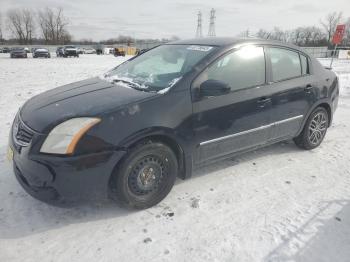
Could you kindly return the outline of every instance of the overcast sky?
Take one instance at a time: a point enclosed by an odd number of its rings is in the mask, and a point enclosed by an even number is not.
[[[350,17],[350,0],[333,0],[329,1],[321,0],[295,0],[291,1],[283,0],[179,0],[172,1],[160,0],[59,0],[0,0],[0,12],[4,13],[11,8],[22,7],[31,8],[35,10],[45,7],[63,7],[65,15],[69,18],[70,22],[69,30],[75,39],[85,38],[98,40],[115,37],[121,34],[135,36],[139,38],[165,38],[174,35],[184,38],[195,37],[197,14],[199,10],[203,12],[203,34],[207,35],[209,23],[209,13],[211,8],[216,8],[216,36],[234,36],[248,28],[251,32],[255,32],[260,28],[271,29],[276,26],[286,29],[291,29],[298,26],[311,25],[317,25],[320,19],[331,11],[342,11],[345,17]]]

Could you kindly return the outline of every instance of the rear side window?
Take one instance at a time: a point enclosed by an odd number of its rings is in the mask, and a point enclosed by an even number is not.
[[[297,52],[291,51],[286,49],[278,48],[270,48],[269,51],[271,61],[272,73],[272,79],[274,82],[301,76],[301,67],[299,55]]]
[[[300,55],[300,58],[302,70],[302,75],[310,74],[309,73],[309,66],[307,57],[303,55]]]
[[[217,80],[222,81],[229,85],[232,91],[238,90],[250,87],[261,85],[265,83],[265,64],[264,49],[261,47],[252,46],[248,46],[240,49],[224,56],[209,67],[204,73],[205,78],[211,80]]]

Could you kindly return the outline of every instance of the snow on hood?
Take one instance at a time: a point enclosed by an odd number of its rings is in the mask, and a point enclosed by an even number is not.
[[[157,93],[160,94],[164,94],[168,92],[176,83],[182,79],[182,77],[177,77],[179,78],[175,78],[167,85],[169,86],[163,89],[158,91]]]
[[[109,76],[108,74],[104,74],[99,76],[100,79],[107,81],[112,83],[117,81],[119,86],[122,86],[126,88],[132,88],[127,82],[128,82],[135,85],[139,88],[141,89],[145,89],[145,90],[149,88],[147,85],[134,82],[132,78],[126,77],[120,77],[117,75]],[[167,87],[156,92],[159,94],[164,94],[168,92],[176,83],[182,79],[182,77],[177,77],[179,78],[174,78],[174,79],[170,81]],[[153,80],[153,74],[150,74],[146,81],[152,82]]]

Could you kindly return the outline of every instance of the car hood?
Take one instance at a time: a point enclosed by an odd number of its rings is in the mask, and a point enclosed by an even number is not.
[[[40,94],[32,98],[25,103],[21,109],[20,114],[23,122],[35,131],[42,133],[47,133],[52,127],[65,120],[70,118],[82,116],[102,116],[104,114],[133,103],[139,102],[157,95],[156,93],[145,92],[126,87],[125,85],[120,85],[109,82],[97,77],[59,87]]]
[[[37,53],[35,52],[39,52],[48,53],[49,51],[45,49],[37,49],[33,52]]]

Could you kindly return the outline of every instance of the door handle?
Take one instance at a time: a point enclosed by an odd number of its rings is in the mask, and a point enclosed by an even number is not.
[[[304,91],[309,92],[307,93],[311,92],[312,88],[313,90],[313,86],[311,84],[307,84],[305,88],[304,87]]]
[[[270,102],[271,102],[271,98],[263,97],[261,98],[257,101],[257,102],[261,108],[265,107],[266,104]]]

